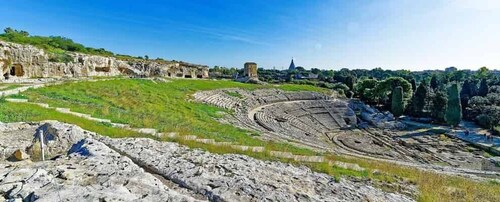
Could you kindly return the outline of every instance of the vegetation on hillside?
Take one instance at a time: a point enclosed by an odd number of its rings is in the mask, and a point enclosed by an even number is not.
[[[75,52],[88,54],[93,55],[108,56],[112,56],[124,60],[149,59],[147,55],[143,57],[139,56],[139,57],[130,56],[128,55],[116,54],[103,48],[94,48],[85,46],[79,43],[74,42],[73,40],[65,37],[59,36],[32,36],[26,31],[13,29],[9,27],[4,29],[4,33],[0,34],[0,40],[16,43],[23,44],[32,45],[39,48],[44,49],[49,55],[49,61],[56,62],[70,62],[74,60],[67,52]],[[157,58],[156,61],[166,61],[161,58]]]

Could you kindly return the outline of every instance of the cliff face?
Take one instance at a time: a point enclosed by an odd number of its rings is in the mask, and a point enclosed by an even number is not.
[[[59,77],[119,76],[122,75],[138,77],[151,77],[155,76],[162,77],[204,78],[208,77],[208,66],[197,65],[181,62],[173,62],[165,61],[159,62],[148,60],[139,60],[125,61],[110,57],[83,54],[81,53],[68,53],[70,57],[70,62],[51,62],[49,59],[50,55],[43,50],[29,45],[24,45],[0,41],[0,80],[19,78],[36,78]]]

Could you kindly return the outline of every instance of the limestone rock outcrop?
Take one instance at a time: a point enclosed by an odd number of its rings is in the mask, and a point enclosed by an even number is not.
[[[364,182],[354,182],[347,179],[336,180],[328,175],[311,171],[305,167],[297,167],[290,164],[259,160],[242,155],[228,154],[222,155],[196,149],[190,149],[176,143],[164,142],[143,138],[110,139],[72,125],[55,122],[48,122],[40,124],[0,124],[0,146],[9,145],[9,137],[14,136],[20,140],[15,144],[22,149],[25,145],[38,144],[32,140],[37,130],[46,132],[50,140],[65,145],[73,144],[66,151],[62,150],[53,158],[42,161],[23,161],[13,162],[0,159],[0,200],[43,201],[197,201],[201,200],[218,201],[397,201],[414,201],[410,198],[401,194],[385,192]]]
[[[297,167],[284,163],[258,160],[242,155],[229,154],[223,155],[214,154],[197,149],[193,150],[175,143],[161,142],[149,139],[134,139],[130,138],[118,139],[102,138],[101,141],[125,153],[142,165],[175,182],[181,183],[185,187],[207,196],[210,201],[412,201],[412,199],[398,194],[388,193],[362,183],[357,183],[344,179],[337,181],[332,177],[325,174],[314,172],[305,167]]]
[[[360,101],[354,100],[350,100],[349,103],[349,107],[360,114],[360,118],[364,121],[365,121],[378,128],[383,129],[402,129],[406,127],[405,124],[402,123],[396,120],[393,114],[389,112],[381,112],[375,108],[371,107],[368,105]]]
[[[7,137],[13,136],[19,140],[13,143],[20,147],[21,151],[26,144],[39,144],[31,140],[38,129],[53,134],[57,139],[51,141],[64,144],[72,142],[69,149],[65,151],[61,150],[55,158],[44,161],[21,161],[17,162],[0,160],[0,201],[100,201],[197,201],[197,199],[169,188],[156,177],[146,172],[127,157],[121,155],[93,138],[94,134],[72,125],[55,122],[48,122],[41,126],[37,124],[0,124],[0,148],[11,143]],[[58,148],[54,144],[52,148]],[[49,135],[49,139],[53,138]]]
[[[118,59],[114,57],[109,57],[70,52],[67,53],[69,58],[67,62],[55,62],[51,58],[51,54],[46,52],[42,49],[32,46],[0,41],[0,80],[8,79],[23,78],[76,77],[85,77],[100,76],[104,77],[115,76],[154,77],[152,76],[163,77],[204,78],[208,78],[208,66],[198,65],[183,62],[151,60],[144,60],[136,59],[127,61]]]

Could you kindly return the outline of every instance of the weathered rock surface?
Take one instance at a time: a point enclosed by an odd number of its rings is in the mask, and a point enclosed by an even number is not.
[[[68,62],[52,62],[50,54],[41,49],[32,46],[0,41],[0,80],[8,79],[29,78],[68,77],[115,76],[121,75],[147,77],[151,76],[170,77],[197,78],[208,78],[208,66],[191,64],[183,62],[147,60],[138,60],[125,61],[112,57],[108,57],[84,54],[80,53],[68,53],[68,56],[73,60]]]
[[[7,199],[21,199],[25,201],[144,201],[196,201],[193,197],[183,194],[171,189],[165,185],[157,178],[146,172],[127,158],[112,150],[102,143],[92,139],[89,133],[71,125],[52,122],[41,127],[48,127],[53,134],[57,134],[59,139],[63,139],[64,134],[73,136],[64,140],[75,140],[70,149],[64,152],[62,156],[53,160],[34,162],[24,161],[18,162],[0,161],[0,197],[0,202],[3,197]],[[11,136],[13,131],[0,130],[0,137]],[[31,138],[36,130],[32,130]],[[0,129],[6,129],[5,124]],[[82,137],[78,141],[76,137]]]
[[[245,156],[232,154],[222,155],[212,154],[208,152],[199,150],[192,150],[174,143],[162,142],[143,138],[135,139],[131,138],[119,139],[102,138],[99,140],[127,154],[138,163],[179,184],[205,196],[214,201],[413,201],[409,198],[398,194],[388,193],[372,187],[342,179],[337,183],[333,177],[324,174],[313,172],[305,167],[295,167],[291,165],[282,163],[258,160]]]

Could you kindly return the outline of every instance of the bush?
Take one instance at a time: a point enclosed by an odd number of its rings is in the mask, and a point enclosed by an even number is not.
[[[480,114],[482,115],[477,116],[476,120],[477,124],[478,124],[483,127],[486,128],[491,128],[493,124],[493,120],[492,117],[489,116],[485,114]]]
[[[74,58],[70,55],[66,53],[53,53],[49,55],[49,59],[47,59],[51,62],[61,62],[66,63],[73,62],[74,60]]]

